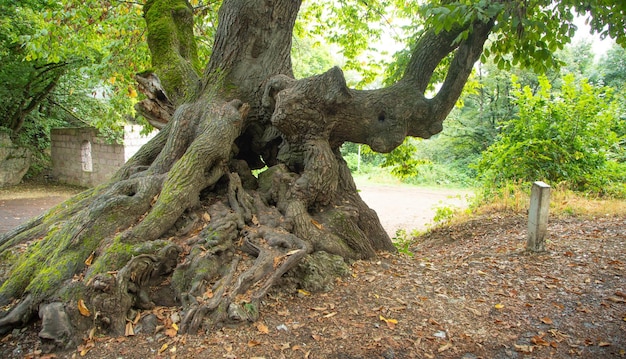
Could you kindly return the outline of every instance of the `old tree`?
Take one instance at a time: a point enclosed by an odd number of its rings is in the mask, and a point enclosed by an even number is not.
[[[181,331],[193,333],[229,322],[253,321],[258,317],[263,298],[273,286],[287,282],[308,290],[330,289],[334,278],[345,271],[346,261],[374,257],[378,251],[395,251],[376,214],[361,199],[339,148],[345,141],[367,144],[375,151],[388,152],[401,144],[406,136],[428,138],[442,130],[442,123],[456,102],[488,38],[492,35],[491,52],[500,54],[499,62],[550,63],[551,52],[564,44],[571,32],[572,9],[591,14],[593,28],[620,39],[624,21],[605,29],[613,14],[624,13],[624,4],[598,8],[569,0],[560,3],[503,1],[452,2],[424,7],[420,12],[427,16],[414,40],[406,66],[398,80],[389,87],[364,91],[349,88],[339,67],[309,78],[294,79],[290,57],[293,29],[302,2],[295,0],[224,0],[218,13],[219,19],[210,59],[206,65],[199,63],[193,31],[193,7],[185,0],[147,0],[142,7],[154,69],[137,75],[138,88],[147,96],[136,109],[161,131],[105,184],[84,192],[1,237],[0,334],[21,326],[37,315],[42,321],[41,337],[66,344],[91,329],[120,336],[138,311],[160,305],[182,307]],[[424,96],[436,70],[445,73],[434,97]],[[342,6],[373,6],[360,1]],[[256,177],[251,171],[263,169]]]

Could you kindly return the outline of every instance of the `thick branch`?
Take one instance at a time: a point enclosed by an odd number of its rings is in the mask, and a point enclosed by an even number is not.
[[[148,31],[147,41],[151,52],[152,63],[154,70],[159,76],[169,98],[175,106],[179,105],[192,98],[197,94],[199,82],[198,70],[199,66],[196,45],[193,32],[193,9],[187,0],[148,0],[144,6],[144,16]]]
[[[451,111],[462,92],[465,84],[471,73],[475,63],[480,57],[483,50],[483,46],[493,26],[493,21],[486,23],[479,23],[475,24],[467,40],[462,43],[457,50],[451,64],[444,82],[438,93],[432,100],[434,113],[438,115],[440,121],[443,121],[449,112]]]

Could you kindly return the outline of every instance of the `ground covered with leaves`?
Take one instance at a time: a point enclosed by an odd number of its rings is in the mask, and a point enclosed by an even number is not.
[[[414,256],[382,254],[377,260],[353,262],[350,275],[337,279],[334,290],[324,293],[312,293],[288,287],[275,291],[266,299],[259,322],[195,335],[180,335],[177,324],[183,314],[175,307],[138,312],[134,318],[129,318],[127,337],[112,338],[87,332],[80,346],[50,352],[51,345],[36,337],[40,324],[36,323],[0,338],[0,357],[9,358],[372,358],[605,358],[626,356],[626,217],[581,218],[577,217],[551,218],[547,253],[529,254],[524,251],[527,221],[524,215],[513,213],[493,213],[475,217],[465,222],[435,229],[417,239],[411,247]]]

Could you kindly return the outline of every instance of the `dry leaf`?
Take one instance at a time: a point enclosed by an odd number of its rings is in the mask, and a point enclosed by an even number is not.
[[[521,345],[515,344],[514,346],[516,351],[528,354],[528,353],[532,353],[534,349],[534,346],[528,345]]]
[[[254,225],[259,226],[259,222],[257,217],[255,217],[257,216],[253,214],[251,220],[251,221]]]
[[[257,340],[249,340],[247,345],[249,346],[247,347],[252,347],[257,346],[261,344],[261,342]]]
[[[531,342],[534,344],[544,346],[548,346],[551,344],[549,343],[541,337],[539,336],[535,336],[531,338]]]
[[[133,326],[132,322],[127,322],[125,328],[125,336],[133,336],[135,335]]]
[[[177,334],[177,330],[173,328],[169,328],[164,331],[165,335],[171,338],[175,337]]]
[[[262,334],[267,334],[269,333],[269,329],[265,324],[261,323],[257,323],[256,327],[258,331]]]
[[[540,319],[542,323],[549,325],[553,324],[553,322],[550,318],[546,317],[544,317]]]
[[[503,309],[504,307],[504,305],[500,303],[497,304],[493,307],[496,309]]]
[[[94,342],[90,340],[83,345],[79,345],[77,349],[78,349],[80,356],[85,356],[91,349],[95,347],[95,343]],[[46,356],[49,358],[56,358],[56,355],[52,356]],[[40,357],[43,359],[45,356]]]
[[[78,309],[81,315],[86,316],[84,317],[89,317],[91,314],[87,307],[82,299],[81,298],[78,302]]]
[[[311,295],[311,293],[307,291],[302,289],[298,289],[298,294],[305,296],[307,296]]]
[[[137,325],[139,321],[141,318],[141,314],[142,313],[138,312],[137,313],[133,321],[132,320],[133,325]]]
[[[322,230],[323,229],[323,225],[315,220],[313,219],[311,219],[311,223],[316,226],[319,230]]]
[[[79,354],[80,356],[84,356],[93,348],[91,347],[83,347],[79,346]]]
[[[608,342],[600,342],[599,341],[598,346],[602,347],[606,347],[612,345]]]
[[[87,266],[91,266],[93,260],[96,252],[92,251],[88,258],[84,261],[84,264]]]
[[[211,216],[209,214],[205,212],[202,216],[203,220],[206,222],[210,222],[211,218]]]
[[[214,294],[211,288],[207,288],[206,293],[205,291],[204,296],[206,299],[210,299],[213,298]]]
[[[338,313],[336,312],[331,312],[331,313],[324,315],[323,318],[329,318],[334,316]]]
[[[394,329],[398,321],[395,319],[386,318],[381,315],[379,315],[379,319],[385,322],[387,325],[389,329]]]
[[[438,348],[438,352],[440,353],[447,350],[448,349],[452,347],[452,343],[451,342],[447,342],[446,344]]]
[[[158,351],[158,354],[160,354],[164,352],[168,347],[167,343],[164,343]]]

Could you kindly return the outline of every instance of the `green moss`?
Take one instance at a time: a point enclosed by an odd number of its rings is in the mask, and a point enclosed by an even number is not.
[[[104,253],[95,259],[87,275],[87,280],[97,274],[121,268],[126,262],[132,258],[134,247],[132,244],[123,242],[118,235],[113,241],[113,243],[107,247]]]
[[[148,30],[148,42],[152,55],[152,62],[160,78],[161,82],[168,94],[180,94],[183,99],[188,98],[193,93],[184,93],[192,88],[190,83],[186,83],[190,78],[190,70],[199,74],[201,67],[197,54],[197,48],[193,32],[193,19],[192,10],[186,0],[153,0],[147,2],[144,7],[144,14]],[[186,60],[190,64],[189,68],[185,68]]]

